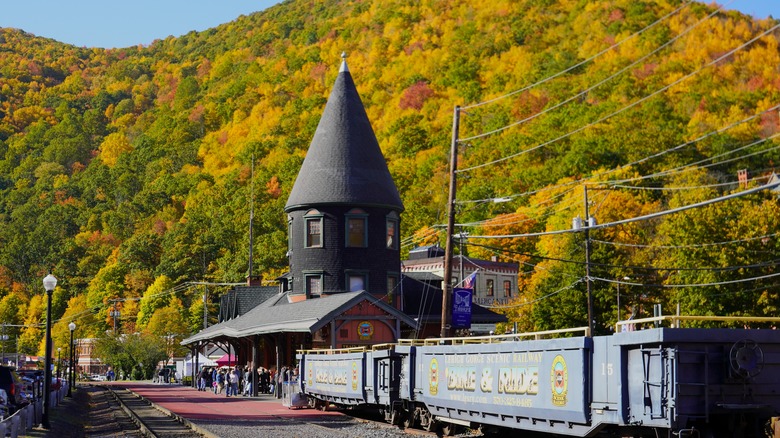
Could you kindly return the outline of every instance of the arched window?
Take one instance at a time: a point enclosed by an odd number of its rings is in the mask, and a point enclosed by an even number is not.
[[[367,225],[368,215],[364,210],[356,208],[351,210],[345,215],[346,224],[346,238],[345,247],[367,247]]]
[[[323,215],[317,209],[313,209],[306,212],[304,216],[305,228],[305,247],[309,248],[314,247],[323,247]]]

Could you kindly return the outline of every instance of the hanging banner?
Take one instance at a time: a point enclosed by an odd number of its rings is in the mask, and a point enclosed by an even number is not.
[[[472,289],[466,288],[459,288],[453,288],[452,321],[452,328],[457,329],[467,329],[471,327],[472,303]]]

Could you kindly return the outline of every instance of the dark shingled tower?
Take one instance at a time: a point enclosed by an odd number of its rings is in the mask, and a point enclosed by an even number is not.
[[[342,61],[341,68],[306,156],[285,207],[288,217],[290,273],[292,277],[290,287],[294,295],[300,295],[299,299],[315,297],[322,294],[364,290],[395,303],[394,293],[388,292],[396,286],[400,278],[399,225],[403,206],[346,63]]]

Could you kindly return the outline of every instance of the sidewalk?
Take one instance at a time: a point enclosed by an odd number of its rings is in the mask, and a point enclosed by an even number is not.
[[[198,391],[194,388],[173,384],[158,384],[139,382],[131,382],[118,381],[114,382],[102,382],[112,386],[126,388],[160,406],[186,419],[195,420],[245,420],[268,419],[272,417],[291,418],[309,418],[328,416],[343,416],[339,411],[322,411],[311,409],[291,409],[282,405],[282,400],[267,394],[262,394],[257,397],[250,397],[236,396],[227,397],[223,394],[217,395],[210,391]]]

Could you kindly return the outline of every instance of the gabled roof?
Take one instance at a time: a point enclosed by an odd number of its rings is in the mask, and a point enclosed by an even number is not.
[[[221,337],[242,337],[260,334],[266,334],[284,332],[301,332],[314,333],[332,320],[356,305],[362,301],[367,301],[399,319],[403,323],[416,328],[417,324],[413,319],[364,291],[359,292],[341,293],[293,303],[288,303],[286,299],[274,297],[259,305],[240,317],[211,326],[182,341],[182,346]],[[287,295],[278,295],[285,298]]]
[[[345,61],[343,63],[303,163],[286,204],[284,211],[288,211],[320,205],[355,205],[389,207],[402,211],[404,206],[390,173],[363,105]]]

